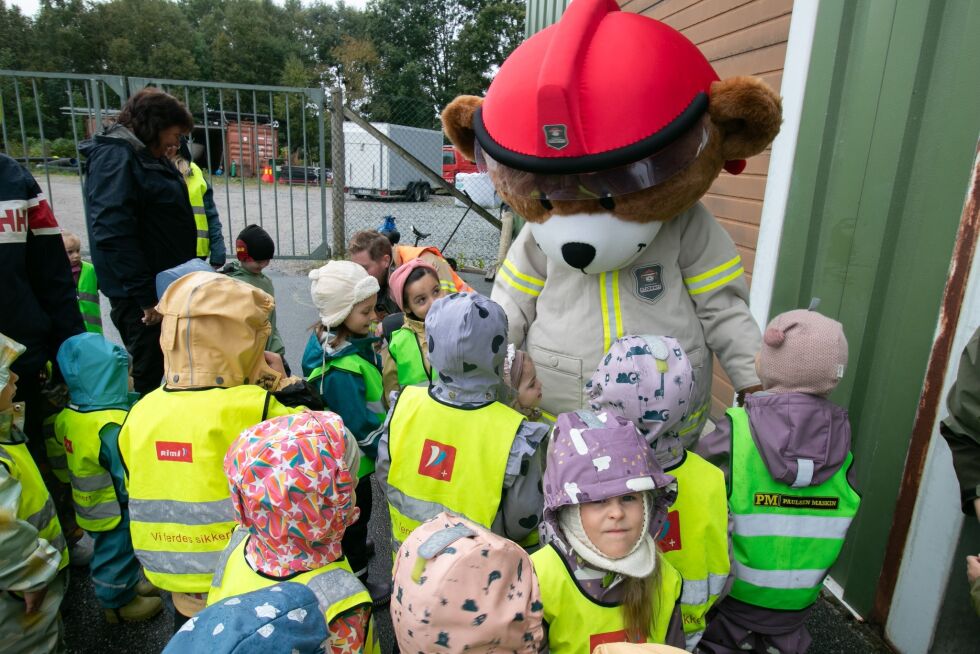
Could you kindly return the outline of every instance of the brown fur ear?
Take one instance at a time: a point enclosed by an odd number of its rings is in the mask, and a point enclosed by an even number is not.
[[[441,117],[444,132],[459,151],[470,161],[475,161],[474,149],[475,135],[472,127],[474,114],[478,107],[483,103],[483,99],[476,96],[463,95],[457,97],[447,105],[442,112]]]
[[[722,154],[725,160],[745,159],[760,153],[770,144],[779,132],[781,121],[781,98],[759,78],[748,76],[737,76],[712,83],[710,93],[709,114],[723,135]]]

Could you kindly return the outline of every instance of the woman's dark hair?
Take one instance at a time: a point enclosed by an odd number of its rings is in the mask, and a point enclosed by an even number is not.
[[[134,94],[127,102],[117,117],[117,122],[130,129],[145,146],[152,147],[158,145],[160,133],[164,130],[177,125],[187,132],[191,131],[194,126],[193,116],[179,100],[165,92],[153,87],[147,87]]]
[[[405,312],[413,318],[418,319],[408,308],[408,287],[413,283],[427,276],[431,276],[438,282],[440,277],[430,268],[420,266],[411,271],[405,280],[402,292],[402,304]]]

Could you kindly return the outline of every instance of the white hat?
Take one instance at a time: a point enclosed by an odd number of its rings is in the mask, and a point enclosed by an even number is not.
[[[311,288],[311,296],[320,316],[320,320],[325,327],[330,328],[340,325],[348,316],[355,305],[381,290],[378,281],[359,264],[349,261],[330,261],[323,267],[310,271],[309,276],[312,281]]]

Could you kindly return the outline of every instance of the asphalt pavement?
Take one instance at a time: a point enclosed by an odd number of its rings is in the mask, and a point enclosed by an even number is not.
[[[107,623],[94,596],[87,569],[72,570],[68,592],[62,605],[67,649],[71,654],[156,654],[164,648],[172,633],[172,606],[168,603],[164,612],[152,620],[144,623],[114,625]],[[309,296],[309,281],[306,275],[316,262],[274,262],[267,271],[276,286],[277,323],[286,348],[286,358],[294,370],[300,370],[300,357],[317,315]],[[806,623],[814,639],[810,651],[822,654],[866,654],[891,652],[867,625],[852,617],[848,611],[828,596],[819,600]],[[376,545],[376,555],[370,565],[371,579],[381,579],[390,572],[390,543],[388,513],[382,494],[375,484],[373,509],[369,530]],[[374,613],[384,653],[391,653],[393,641],[390,618],[387,610],[379,610]],[[119,343],[119,338],[108,318],[108,303],[103,297],[102,305],[107,337]],[[478,292],[489,293],[491,285],[476,275],[463,276]]]

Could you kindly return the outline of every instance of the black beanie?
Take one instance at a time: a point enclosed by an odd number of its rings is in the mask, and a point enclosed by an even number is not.
[[[236,256],[241,262],[250,259],[259,261],[272,260],[275,250],[275,245],[270,235],[259,225],[252,224],[243,229],[236,239]]]

